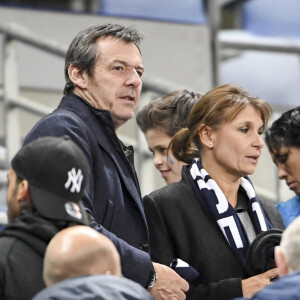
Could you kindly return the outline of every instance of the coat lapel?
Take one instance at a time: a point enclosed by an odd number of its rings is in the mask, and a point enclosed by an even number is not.
[[[138,183],[134,168],[130,163],[125,154],[115,132],[110,114],[107,110],[99,110],[89,106],[81,99],[75,96],[80,101],[64,101],[65,97],[61,103],[59,108],[66,108],[79,116],[93,133],[99,146],[110,156],[116,167],[125,186],[136,203],[146,223],[146,221]],[[98,122],[99,126],[95,126]]]

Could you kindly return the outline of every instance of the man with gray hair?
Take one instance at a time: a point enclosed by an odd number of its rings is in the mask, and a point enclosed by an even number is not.
[[[254,295],[251,299],[254,300],[280,300],[287,299],[300,300],[300,284],[299,286],[300,278],[300,217],[297,217],[287,228],[283,233],[281,239],[280,246],[275,247],[275,257],[276,263],[278,270],[278,274],[280,278],[275,280],[268,286],[259,292]]]
[[[122,271],[124,276],[137,282],[147,289],[158,299],[171,299],[175,296],[179,299],[185,299],[185,293],[188,289],[188,283],[167,266],[151,262],[149,252],[148,229],[143,207],[138,181],[134,166],[134,155],[132,146],[125,146],[118,138],[116,130],[133,117],[139,101],[142,85],[142,77],[144,70],[139,44],[143,36],[135,29],[115,24],[93,25],[78,33],[71,43],[67,52],[65,62],[65,75],[66,81],[63,98],[55,111],[41,119],[28,134],[25,140],[25,144],[41,136],[54,136],[69,135],[82,150],[85,154],[91,171],[87,188],[83,200],[87,213],[92,221],[92,227],[112,240],[121,256]]]

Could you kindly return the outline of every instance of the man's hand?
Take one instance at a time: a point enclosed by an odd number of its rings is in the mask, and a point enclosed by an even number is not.
[[[258,275],[242,280],[242,285],[243,297],[247,298],[251,298],[254,294],[270,284],[272,279],[278,276],[278,269],[274,268]]]
[[[156,263],[152,263],[156,272],[157,279],[153,287],[148,290],[156,300],[160,300],[161,299],[165,300],[170,299],[175,299],[184,300],[186,297],[185,292],[187,292],[189,288],[189,283],[179,276],[175,271],[168,267],[164,265]]]

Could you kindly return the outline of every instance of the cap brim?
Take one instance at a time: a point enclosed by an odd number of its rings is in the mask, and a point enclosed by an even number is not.
[[[85,209],[81,200],[75,201],[71,201],[59,196],[55,195],[37,187],[30,184],[31,199],[35,207],[42,217],[53,220],[69,221],[74,222],[85,225],[88,225],[88,218]]]

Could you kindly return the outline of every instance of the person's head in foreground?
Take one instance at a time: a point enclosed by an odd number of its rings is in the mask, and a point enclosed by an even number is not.
[[[82,150],[67,136],[62,137],[42,137],[25,145],[19,151],[12,160],[8,178],[7,204],[8,208],[8,218],[9,222],[22,215],[29,214],[48,220],[57,224],[61,223],[61,228],[66,227],[70,224],[88,224],[87,216],[81,200],[87,181],[89,174],[89,170],[86,158]]]
[[[186,90],[177,90],[163,97],[154,100],[145,106],[138,112],[136,120],[139,127],[144,134],[149,148],[153,155],[153,161],[155,166],[160,173],[167,184],[178,182],[181,178],[181,171],[183,163],[177,160],[173,157],[172,153],[168,151],[169,144],[173,136],[181,129],[185,127],[189,113],[194,105],[194,104],[198,102],[202,95]]]
[[[121,268],[119,255],[114,245],[110,239],[91,228],[87,226],[74,226],[63,230],[56,234],[50,242],[45,253],[44,262],[43,277],[46,285],[49,286],[66,279],[79,276],[83,276],[97,274],[101,274],[121,276]]]
[[[285,180],[288,187],[298,195],[300,195],[300,106],[297,107],[282,114],[281,117],[274,121],[271,127],[266,132],[266,142],[271,155],[274,162],[278,168],[278,176],[280,180]]]

